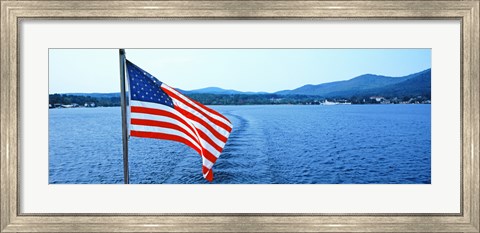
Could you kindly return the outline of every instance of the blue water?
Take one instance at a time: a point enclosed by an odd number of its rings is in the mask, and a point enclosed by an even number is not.
[[[214,166],[214,183],[223,184],[390,184],[431,183],[431,105],[388,105],[284,106],[276,106],[212,106],[232,121],[234,128],[222,154]],[[120,107],[101,108],[49,109],[49,183],[123,183],[123,174]],[[176,142],[131,137],[129,143],[130,183],[151,183],[186,184],[207,183],[201,176],[201,158],[193,149]]]

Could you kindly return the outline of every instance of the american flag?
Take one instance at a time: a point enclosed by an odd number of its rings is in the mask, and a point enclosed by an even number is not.
[[[212,168],[222,151],[226,143],[232,128],[232,124],[226,117],[215,111],[191,99],[157,79],[126,59],[126,66],[128,75],[129,87],[129,98],[130,114],[129,135],[134,137],[151,138],[169,140],[180,142],[190,147],[200,154],[202,158],[202,169],[203,177],[209,181],[213,181],[213,175]]]

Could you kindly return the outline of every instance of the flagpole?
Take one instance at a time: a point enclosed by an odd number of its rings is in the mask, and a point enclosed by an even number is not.
[[[124,182],[125,184],[129,184],[129,179],[128,156],[128,143],[127,120],[126,102],[127,98],[126,96],[125,73],[125,50],[123,49],[119,49],[120,67],[120,72],[121,94],[121,103],[122,125],[122,131],[123,153],[124,176]]]

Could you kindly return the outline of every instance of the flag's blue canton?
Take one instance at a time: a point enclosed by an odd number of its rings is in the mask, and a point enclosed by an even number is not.
[[[160,87],[162,83],[153,76],[127,60],[126,62],[129,81],[130,86],[130,90],[131,100],[136,100],[140,101],[151,102],[165,105],[169,106],[173,108],[174,106],[172,100]]]

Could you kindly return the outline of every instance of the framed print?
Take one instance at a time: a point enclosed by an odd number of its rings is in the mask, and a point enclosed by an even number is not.
[[[1,0],[1,203],[1,232],[167,232],[171,231],[232,232],[479,232],[479,5],[479,1],[175,1],[7,1]]]

